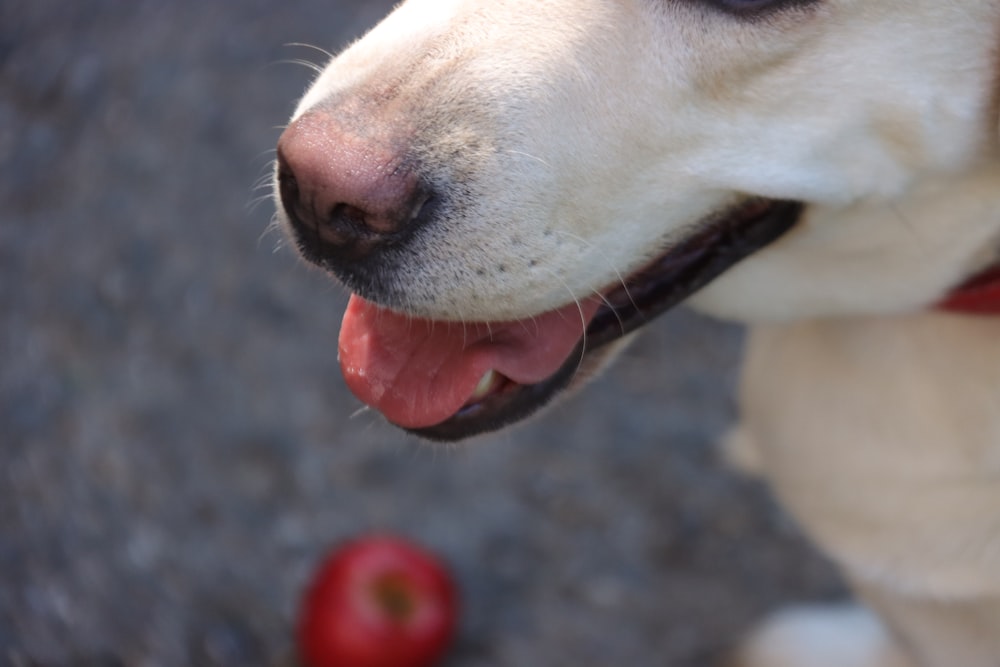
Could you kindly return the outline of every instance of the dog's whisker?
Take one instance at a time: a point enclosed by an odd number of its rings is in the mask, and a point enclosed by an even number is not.
[[[247,205],[248,211],[252,213],[263,203],[271,201],[273,198],[271,194],[267,193],[254,198],[249,201]]]
[[[278,61],[278,64],[289,64],[302,66],[320,75],[325,67],[321,65],[305,59],[287,59],[285,60]]]
[[[269,168],[267,171],[261,174],[252,186],[251,191],[261,190],[266,188],[270,190],[273,189],[273,181],[272,183],[273,175]]]
[[[250,192],[253,193],[267,188],[267,193],[261,196],[250,199],[247,203],[248,210],[252,212],[264,201],[272,199],[273,191],[271,186],[273,169],[275,164],[274,160],[269,160],[269,163],[263,168],[264,172],[256,179],[251,187]]]
[[[349,415],[348,420],[354,420],[367,413],[373,412],[372,410],[368,405],[364,405],[359,408]]]
[[[541,164],[550,169],[552,169],[552,165],[543,159],[535,155],[523,151],[517,150],[509,149],[504,151],[502,151],[508,154],[522,156],[528,158]]]
[[[331,59],[334,58],[334,54],[326,49],[309,43],[299,42],[293,42],[285,44],[286,47],[300,47],[310,49],[316,51]]]
[[[273,178],[272,174],[268,173],[260,176],[256,182],[252,186],[251,191],[265,189],[273,190],[272,178]]]
[[[548,272],[551,277],[563,287],[570,297],[570,300],[575,306],[580,319],[581,332],[581,345],[579,345],[579,355],[577,361],[577,366],[574,373],[578,372],[583,365],[587,347],[587,336],[588,322],[581,299],[577,296],[563,278],[553,271],[549,270]]]
[[[522,326],[524,327],[525,331],[534,336],[537,337],[541,330],[540,325],[538,321],[538,316],[529,318],[528,320],[522,320]],[[529,323],[533,326],[533,331],[529,331],[527,328]]]
[[[273,149],[263,150],[254,155],[252,162],[256,162],[264,159],[265,161],[261,168],[263,173],[267,173],[269,175],[273,174],[276,164],[277,148],[271,148]]]
[[[318,76],[323,72],[325,66],[305,58],[292,58],[276,61],[272,64],[279,65],[292,65],[301,66],[313,72]],[[329,60],[334,58],[332,53],[320,47],[306,43],[302,43],[297,42],[284,45],[287,47],[301,47],[317,51],[322,54]]]
[[[610,261],[606,253],[601,250],[601,248],[579,236],[566,231],[560,231],[561,234],[579,242],[585,247],[594,251],[597,255],[608,267],[614,274],[618,283],[622,288],[629,301],[633,307],[638,308],[638,304],[635,302],[625,278],[613,262]],[[602,299],[615,313],[618,318],[617,313],[610,302],[602,295],[600,295]],[[624,326],[622,323],[622,329],[624,332]],[[620,316],[618,321],[621,322]]]
[[[257,247],[259,248],[266,237],[276,232],[280,232],[281,226],[277,213],[274,213],[265,227],[257,239]],[[284,235],[279,233],[274,251],[275,253],[283,247],[286,239]]]

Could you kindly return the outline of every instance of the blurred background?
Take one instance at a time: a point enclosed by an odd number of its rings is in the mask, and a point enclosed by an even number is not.
[[[733,388],[742,334],[734,328],[678,311],[653,326],[611,372],[578,396],[529,425],[461,447],[433,447],[411,439],[360,409],[340,380],[335,345],[345,294],[322,275],[307,268],[267,230],[272,211],[267,188],[272,147],[313,72],[294,60],[325,61],[322,49],[336,51],[389,10],[386,0],[213,1],[3,0],[0,4],[0,665],[29,666],[288,665],[297,597],[321,554],[346,537],[373,530],[398,531],[441,553],[452,566],[463,591],[463,625],[447,666],[702,666],[721,654],[757,616],[787,601],[839,596],[840,583],[756,484],[724,469],[713,446],[734,417]]]

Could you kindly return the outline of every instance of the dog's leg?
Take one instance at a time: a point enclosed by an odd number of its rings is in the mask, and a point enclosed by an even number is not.
[[[800,609],[775,615],[744,644],[735,665],[742,667],[1000,667],[1000,411],[1000,344],[1000,318],[970,318],[929,313],[887,320],[843,320],[763,327],[750,332],[743,380],[741,437],[754,444],[758,469],[806,531],[842,568],[875,616],[857,607]]]
[[[997,667],[1000,663],[1000,597],[946,601],[917,597],[875,585],[854,583],[854,590],[869,608],[851,604],[804,606],[779,611],[760,625],[740,647],[738,654],[725,667]]]
[[[903,654],[877,617],[866,609],[856,604],[794,607],[777,612],[763,622],[742,644],[734,655],[723,667],[916,667]]]

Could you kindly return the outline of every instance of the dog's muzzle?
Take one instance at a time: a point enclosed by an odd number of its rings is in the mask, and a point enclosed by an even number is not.
[[[421,436],[437,440],[456,440],[502,427],[529,416],[578,379],[601,359],[608,343],[624,337],[696,292],[735,264],[776,240],[796,223],[803,208],[799,202],[750,197],[699,222],[660,257],[585,305],[575,304],[532,318],[530,323],[462,323],[459,335],[453,335],[454,323],[427,322],[387,310],[355,296],[342,326],[340,345],[341,365],[352,392],[384,413],[389,420]],[[433,218],[441,197],[421,181],[396,140],[361,137],[342,128],[324,112],[309,112],[291,124],[279,141],[276,181],[282,207],[302,256],[340,277],[348,286],[371,285],[372,271],[384,270],[384,254],[401,247]],[[547,321],[557,343],[528,336],[523,331],[544,329]],[[527,348],[536,343],[555,349],[540,357]],[[576,330],[568,332],[563,322],[580,310]],[[380,300],[377,288],[364,296]],[[423,327],[419,341],[412,332]],[[469,332],[484,331],[479,340]]]

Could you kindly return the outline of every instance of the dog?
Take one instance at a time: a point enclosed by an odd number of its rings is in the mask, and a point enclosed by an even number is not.
[[[858,607],[797,607],[765,619],[730,658],[739,667],[997,667],[1000,663],[1000,318],[1000,147],[1000,0],[408,0],[320,71],[279,140],[274,183],[279,219],[303,257],[333,274],[352,291],[339,342],[340,363],[351,391],[395,424],[427,438],[453,441],[516,423],[599,372],[645,322],[678,303],[750,326],[740,393],[740,422],[725,441],[730,457],[765,479],[811,538],[838,564],[860,600]]]

